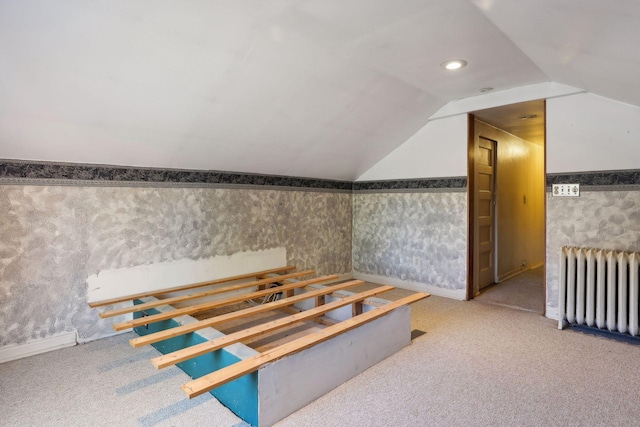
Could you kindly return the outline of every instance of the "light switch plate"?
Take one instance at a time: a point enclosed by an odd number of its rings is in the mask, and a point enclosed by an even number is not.
[[[580,185],[576,183],[577,184],[552,184],[552,197],[580,197]]]

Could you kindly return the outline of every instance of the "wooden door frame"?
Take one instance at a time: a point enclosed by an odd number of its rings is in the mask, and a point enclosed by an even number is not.
[[[468,138],[467,145],[467,199],[468,207],[467,212],[468,216],[467,229],[467,261],[466,290],[465,299],[469,300],[473,299],[474,262],[474,232],[475,220],[474,209],[475,205],[474,198],[474,175],[475,169],[474,165],[475,155],[475,116],[469,112],[467,123],[467,134]],[[547,247],[547,154],[547,103],[544,99],[544,135],[543,158],[543,178],[544,182],[543,213],[544,218],[543,231],[543,291],[544,305],[543,316],[546,316],[547,308],[546,300],[547,290],[547,261],[546,257]]]
[[[546,98],[543,101],[544,126],[543,165],[543,180],[544,182],[543,186],[544,190],[543,205],[544,214],[543,233],[543,247],[544,251],[543,260],[543,283],[544,305],[543,316],[546,317],[547,311],[547,261],[546,257],[547,251],[547,107]]]
[[[474,267],[474,261],[475,241],[474,237],[475,217],[475,199],[474,195],[475,188],[474,177],[475,169],[474,165],[475,157],[475,116],[472,114],[468,114],[467,132],[468,138],[467,151],[468,155],[467,188],[468,209],[467,246],[467,277],[466,292],[465,299],[469,300],[473,299]]]

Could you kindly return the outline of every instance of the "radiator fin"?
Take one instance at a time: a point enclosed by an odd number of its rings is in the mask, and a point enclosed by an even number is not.
[[[563,247],[560,251],[559,276],[559,303],[558,307],[559,321],[559,328],[563,327],[566,323],[584,325],[635,336],[639,336],[639,309],[640,293],[639,284],[640,272],[639,267],[640,253],[589,248]]]

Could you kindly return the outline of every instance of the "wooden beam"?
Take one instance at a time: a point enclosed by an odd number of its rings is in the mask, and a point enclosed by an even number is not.
[[[180,326],[139,337],[131,339],[129,342],[131,346],[135,348],[172,338],[202,329],[207,327],[211,327],[225,322],[242,318],[272,310],[288,307],[296,303],[320,295],[327,294],[365,283],[360,280],[352,280],[354,281],[345,282],[291,297],[229,313],[224,314],[185,325]]]
[[[337,279],[338,275],[330,275],[298,282],[292,283],[277,287],[251,293],[244,294],[227,298],[222,300],[204,303],[140,318],[114,324],[112,326],[114,330],[119,331],[135,327],[149,324],[187,314],[189,315],[219,307],[245,301],[275,293],[283,292],[287,290],[304,287],[313,284]]]
[[[146,297],[158,295],[166,293],[185,290],[212,285],[238,280],[251,278],[266,274],[276,273],[280,273],[296,269],[295,265],[282,267],[229,277],[179,286],[160,290],[154,290],[111,299],[91,302],[89,303],[89,307],[94,308]]]
[[[362,302],[357,302],[353,304],[352,309],[352,316],[354,317],[363,313],[363,306]]]
[[[142,311],[159,306],[172,304],[224,293],[252,287],[256,287],[264,289],[265,285],[274,283],[282,280],[296,278],[309,275],[314,274],[315,270],[309,270],[305,271],[292,273],[245,283],[238,284],[208,291],[168,298],[114,310],[99,313],[100,318],[107,318],[129,313]]]
[[[281,358],[301,351],[381,317],[402,306],[416,302],[429,296],[429,294],[420,292],[389,303],[377,308],[329,327],[323,330],[297,339],[255,356],[248,358],[184,384],[181,388],[187,395],[191,399],[254,371],[258,370],[262,366]]]
[[[217,350],[222,348],[247,339],[262,335],[266,333],[326,314],[328,312],[336,309],[394,289],[392,286],[382,286],[377,288],[366,291],[307,310],[282,318],[261,324],[215,339],[170,353],[151,359],[152,364],[159,369],[179,363]]]

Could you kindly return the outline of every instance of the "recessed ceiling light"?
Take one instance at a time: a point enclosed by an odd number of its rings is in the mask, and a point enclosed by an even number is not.
[[[527,120],[536,118],[539,116],[536,114],[528,114],[530,115],[525,115],[518,117],[522,120]]]
[[[491,87],[484,87],[479,90],[480,93],[485,93],[495,90]]]
[[[456,70],[464,67],[467,65],[467,61],[460,59],[455,59],[453,60],[449,60],[444,62],[440,64],[442,68],[449,70]]]

